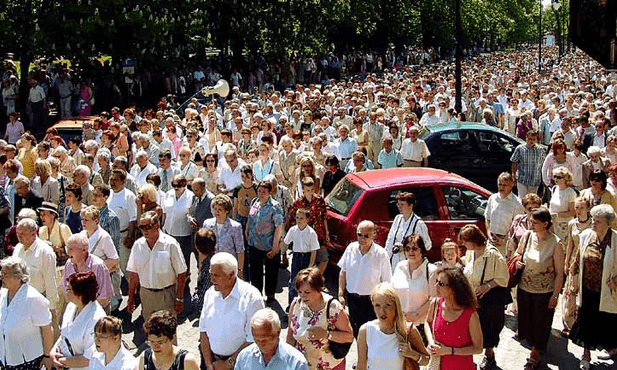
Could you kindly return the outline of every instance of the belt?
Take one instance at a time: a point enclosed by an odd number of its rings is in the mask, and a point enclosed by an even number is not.
[[[348,297],[359,298],[371,297],[369,296],[371,295],[361,295],[354,293],[347,292]]]
[[[120,230],[120,233],[123,233],[128,231],[130,229],[128,228],[127,228],[123,230]]]
[[[351,158],[352,157],[349,157],[345,158],[340,159],[342,160],[350,160]]]
[[[313,253],[311,252],[295,252],[294,250],[293,254],[306,255]]]
[[[231,356],[229,355],[225,356],[223,355],[219,355],[213,352],[212,351],[212,356],[215,361],[224,361],[228,360]]]
[[[176,284],[173,284],[164,288],[158,289],[147,288],[142,286],[142,288],[152,292],[160,292],[164,290],[168,289],[174,286]]]

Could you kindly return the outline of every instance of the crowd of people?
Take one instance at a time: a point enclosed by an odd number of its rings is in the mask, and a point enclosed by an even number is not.
[[[483,353],[480,370],[496,367],[495,354],[507,311],[518,317],[518,338],[532,347],[525,370],[537,369],[548,344],[555,308],[561,303],[565,336],[584,348],[580,369],[590,368],[591,350],[606,350],[605,359],[617,359],[617,344],[612,330],[617,324],[617,239],[616,222],[617,138],[617,78],[579,53],[569,55],[539,76],[534,65],[534,54],[525,51],[493,54],[472,59],[465,67],[462,112],[455,112],[455,84],[448,65],[431,65],[418,70],[384,70],[382,74],[367,74],[365,81],[330,81],[277,91],[272,87],[245,92],[235,88],[228,97],[205,102],[193,99],[182,113],[164,97],[151,109],[113,107],[84,125],[82,137],[62,138],[52,127],[40,142],[25,130],[17,114],[12,112],[0,148],[0,221],[3,288],[0,292],[0,362],[9,369],[59,368],[172,369],[345,369],[345,354],[355,339],[358,347],[357,369],[416,369],[422,366],[445,369],[474,369],[473,355]],[[430,152],[418,134],[425,125],[466,120],[492,125],[526,140],[512,151],[512,173],[503,173],[496,179],[498,191],[489,198],[485,210],[486,232],[474,225],[463,226],[456,241],[448,239],[441,246],[442,261],[428,261],[427,251],[435,247],[426,224],[414,211],[416,195],[404,191],[395,197],[400,214],[395,217],[383,247],[376,242],[376,226],[370,219],[357,224],[357,241],[348,245],[339,261],[338,291],[324,290],[332,231],[327,224],[325,198],[346,174],[385,168],[426,166]],[[140,306],[149,347],[137,360],[121,344],[121,311],[131,314]],[[199,318],[201,360],[176,347],[177,315],[194,312]],[[280,270],[290,268],[287,338],[280,339],[281,319],[274,310]],[[191,293],[187,281],[197,280],[197,288]]]

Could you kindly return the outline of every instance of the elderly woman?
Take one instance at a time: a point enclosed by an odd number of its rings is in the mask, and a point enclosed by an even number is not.
[[[199,370],[199,365],[197,361],[187,350],[178,348],[174,343],[177,342],[176,332],[177,328],[177,322],[176,317],[167,311],[158,311],[153,313],[144,325],[144,330],[147,337],[148,348],[143,352],[139,358],[139,364],[136,370],[154,370],[158,369],[181,370]]]
[[[603,157],[607,158],[610,162],[612,164],[617,164],[617,137],[611,135],[606,138],[606,146],[600,150]]]
[[[550,153],[545,158],[542,168],[542,180],[546,186],[551,186],[551,184],[555,184],[553,176],[553,170],[560,167],[566,167],[571,174],[575,169],[575,163],[573,153],[566,152],[567,148],[564,139],[557,139],[552,144]]]
[[[63,147],[61,146],[53,150],[53,157],[57,157],[60,162],[60,171],[67,179],[72,179],[73,172],[77,166],[73,158],[68,155],[68,151]]]
[[[187,146],[180,147],[179,156],[178,166],[179,173],[185,177],[190,184],[194,178],[198,177],[198,173],[199,171],[197,167],[191,160],[192,153],[191,149]]]
[[[111,158],[111,154],[105,150],[101,150],[101,152],[96,156],[99,167],[98,172],[100,175],[104,184],[109,184],[109,178],[111,174],[111,164],[110,166]]]
[[[571,271],[578,276],[576,283],[577,293],[578,317],[571,330],[570,339],[578,345],[584,347],[584,353],[579,367],[585,370],[589,369],[591,357],[590,350],[595,349],[604,349],[608,351],[608,357],[599,359],[617,359],[617,338],[615,334],[617,327],[617,296],[615,292],[617,288],[617,231],[610,229],[616,218],[614,209],[607,205],[599,205],[591,208],[592,228],[583,231],[580,235],[579,253],[573,260]]]
[[[76,273],[68,277],[68,283],[66,291],[69,302],[64,313],[60,337],[56,343],[50,355],[55,368],[70,368],[76,370],[86,370],[95,351],[94,334],[94,326],[99,319],[105,316],[105,312],[96,299],[98,286],[95,274],[91,271]]]
[[[283,212],[278,202],[272,199],[271,195],[273,186],[271,182],[263,181],[258,184],[257,197],[252,201],[245,231],[245,235],[249,248],[250,281],[261,293],[264,286],[264,266],[265,268],[265,291],[268,302],[273,302],[277,283],[277,279],[280,260],[280,242],[284,227],[284,219]]]
[[[357,342],[358,361],[357,370],[403,370],[405,358],[412,362],[412,368],[419,368],[419,365],[427,365],[430,357],[419,333],[413,326],[408,326],[405,321],[400,300],[394,289],[387,283],[382,283],[373,288],[371,295],[371,301],[377,318],[362,325],[359,331]]]
[[[23,168],[23,175],[30,179],[34,178],[35,174],[35,170],[34,166],[35,162],[38,156],[36,149],[37,142],[33,135],[29,133],[26,133],[21,136],[21,140],[22,146],[18,154],[16,159],[22,164]]]
[[[543,204],[541,199],[536,193],[529,193],[524,196],[522,200],[522,204],[525,209],[525,213],[517,216],[514,218],[507,235],[506,250],[505,258],[509,259],[514,251],[517,249],[520,239],[525,232],[531,228],[531,214],[534,209],[538,208]]]
[[[239,268],[239,276],[242,276],[245,257],[244,252],[244,239],[242,225],[238,222],[230,218],[232,207],[232,201],[227,195],[219,194],[212,201],[211,206],[214,212],[214,217],[204,221],[203,227],[214,232],[216,239],[216,252],[227,252],[233,255],[237,259]]]
[[[572,187],[572,175],[570,171],[562,166],[557,168],[553,169],[553,179],[556,185],[553,189],[549,205],[549,209],[553,217],[555,233],[559,238],[564,246],[567,245],[568,231],[568,224],[574,215],[574,201],[577,195]]]
[[[66,247],[66,242],[72,233],[68,225],[59,223],[57,205],[49,202],[43,202],[41,207],[37,209],[39,213],[42,225],[39,229],[38,234],[40,238],[49,242],[56,253],[56,262],[58,267],[63,267],[68,258]]]
[[[190,256],[192,251],[191,236],[191,229],[188,216],[194,195],[193,192],[187,189],[188,181],[184,175],[176,175],[172,181],[172,190],[168,191],[162,206],[163,206],[164,217],[163,230],[169,235],[175,238],[181,247],[183,255],[186,265],[190,267]]]
[[[1,261],[2,289],[0,293],[0,334],[0,356],[4,369],[23,370],[39,369],[43,364],[48,370],[53,367],[50,355],[53,343],[52,315],[49,308],[49,301],[35,289],[29,285],[29,272],[25,261],[15,257],[7,257]]]
[[[578,274],[575,274],[572,269],[574,259],[578,259],[580,234],[585,230],[591,227],[590,205],[587,199],[580,197],[575,199],[574,207],[576,217],[569,222],[568,227],[568,233],[565,263],[566,282],[565,282],[562,300],[562,321],[564,326],[562,333],[567,336],[575,321],[578,310],[576,306],[576,297],[578,289],[577,284]]]
[[[113,281],[113,274],[119,274],[119,256],[113,241],[109,233],[102,228],[99,224],[100,210],[94,206],[89,206],[81,211],[81,221],[83,230],[88,238],[89,249],[90,253],[100,258],[106,265]]]
[[[532,347],[532,351],[525,365],[525,370],[538,369],[541,353],[546,349],[555,310],[564,279],[564,254],[562,245],[558,237],[550,231],[552,226],[552,219],[549,210],[543,206],[532,211],[531,220],[531,229],[522,236],[516,253],[524,258],[515,265],[519,269],[524,269],[517,290],[518,321],[519,339],[526,340]]]
[[[109,316],[98,319],[94,327],[94,340],[96,351],[91,358],[88,370],[134,370],[139,362],[137,360],[126,347],[122,344],[122,321],[116,317]]]
[[[52,168],[50,162],[45,159],[37,159],[34,165],[34,169],[37,176],[32,180],[31,189],[35,195],[41,197],[45,201],[57,204],[59,203],[60,195],[60,186],[59,181],[52,177]]]
[[[318,268],[307,268],[298,273],[294,282],[295,287],[299,295],[291,304],[289,312],[289,328],[286,341],[302,352],[307,359],[310,369],[317,370],[323,369],[326,365],[331,370],[345,370],[345,358],[337,359],[333,356],[329,346],[329,341],[340,343],[352,343],[354,338],[350,322],[342,304],[337,300],[323,291],[324,285],[324,278]]]
[[[614,210],[617,210],[617,201],[614,195],[606,189],[607,185],[607,174],[601,170],[594,170],[589,176],[590,187],[581,191],[580,196],[587,199],[592,207],[601,204],[607,204],[613,207]]]
[[[427,251],[432,248],[432,244],[426,224],[421,220],[419,216],[414,213],[414,207],[416,203],[416,195],[410,192],[400,192],[396,194],[397,206],[399,210],[400,214],[396,216],[389,231],[386,241],[385,247],[390,257],[392,270],[394,270],[399,262],[405,260],[405,255],[402,249],[402,243],[404,238],[413,234],[419,234],[422,238]]]
[[[407,259],[399,262],[396,266],[392,275],[391,282],[400,299],[405,319],[416,326],[422,324],[425,320],[428,309],[430,298],[435,296],[434,283],[436,266],[428,262],[426,247],[422,237],[416,233],[405,237],[401,245],[401,249]]]
[[[163,213],[163,209],[159,206],[158,201],[159,195],[156,187],[150,183],[140,187],[137,193],[136,201],[137,209],[137,219],[139,219],[142,214],[148,211],[155,211],[159,220],[162,220]]]
[[[458,234],[459,243],[465,246],[471,252],[464,269],[464,273],[471,285],[479,302],[478,313],[483,335],[483,343],[485,350],[485,355],[480,366],[481,370],[492,368],[496,365],[494,349],[499,343],[499,336],[505,324],[505,306],[512,301],[509,290],[505,290],[503,295],[499,295],[495,289],[505,288],[508,284],[509,274],[505,259],[497,249],[492,246],[487,248],[486,237],[476,225],[465,225]]]

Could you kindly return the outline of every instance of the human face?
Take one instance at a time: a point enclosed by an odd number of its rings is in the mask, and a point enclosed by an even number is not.
[[[396,316],[396,305],[394,301],[380,294],[378,294],[372,299],[372,303],[375,314],[380,322],[387,324],[393,324],[395,320]]]
[[[286,153],[292,152],[293,148],[292,144],[286,141],[282,144],[281,144]]]
[[[598,234],[605,234],[606,232],[610,227],[606,219],[602,218],[593,218],[592,216],[592,229]]]
[[[179,155],[181,163],[184,165],[185,165],[189,162],[190,158],[190,154],[186,152],[181,152]]]
[[[278,347],[280,330],[276,330],[268,323],[259,323],[259,325],[253,326],[253,324],[251,328],[253,336],[254,342],[258,347],[263,356],[271,357],[275,354]]]
[[[93,193],[93,203],[97,208],[102,209],[106,205],[107,197],[104,196],[102,192],[98,190],[94,190]]]
[[[387,141],[385,142],[384,142],[383,146],[386,152],[388,152],[388,153],[392,151],[392,147],[393,147],[392,143],[388,141]]]
[[[121,191],[123,187],[123,184],[119,177],[120,176],[114,175],[112,174],[110,177],[110,181],[109,179],[111,189],[115,192]],[[69,193],[70,192],[67,192],[67,198]]]
[[[86,216],[85,216],[81,218],[81,220],[82,228],[88,231],[88,232],[92,232],[97,229],[98,225],[98,219],[96,219]]]
[[[229,166],[233,167],[237,166],[238,162],[237,156],[234,154],[232,155],[225,155],[225,157],[226,161]]]
[[[447,278],[444,274],[440,274],[435,281],[436,293],[438,297],[444,297],[446,293],[447,294],[449,287],[449,283]]]
[[[172,182],[172,186],[175,192],[176,196],[178,196],[182,195],[186,187],[186,185],[181,182],[176,180]]]
[[[308,224],[308,220],[304,213],[296,213],[296,222],[298,227],[302,229],[304,229]]]
[[[498,189],[501,196],[504,197],[508,196],[511,192],[513,187],[513,183],[511,180],[505,179],[498,179]]]
[[[574,211],[575,209],[576,217],[580,220],[586,220],[589,214],[589,207],[588,207],[586,202],[578,201],[579,202],[575,202]]]
[[[297,289],[298,295],[303,302],[309,305],[312,305],[318,302],[321,296],[321,292],[314,289],[308,283],[304,283]]]
[[[49,211],[40,210],[39,214],[43,225],[46,226],[51,229],[53,225],[55,218],[55,214]]]
[[[405,200],[397,200],[397,206],[399,210],[400,213],[406,215],[413,211],[413,205],[411,205]]]
[[[306,198],[312,197],[314,194],[314,185],[312,186],[302,186],[302,188],[303,196]]]
[[[29,192],[29,187],[27,184],[20,182],[15,185],[16,191],[20,197],[27,197],[27,196]]]
[[[527,142],[528,147],[533,147],[537,142],[538,138],[539,137],[535,136],[528,135],[526,139],[526,144]]]
[[[231,291],[236,282],[233,278],[233,273],[226,273],[221,265],[217,264],[215,265],[211,265],[210,268],[211,280],[215,290],[217,291],[221,291],[226,293]]]
[[[546,231],[547,222],[543,222],[539,220],[535,219],[532,215],[531,220],[531,230],[535,232],[541,232]]]
[[[359,227],[358,226],[357,233],[357,239],[360,246],[362,248],[369,249],[372,244],[375,235],[374,230],[370,227],[365,226],[361,228]]]
[[[553,178],[556,184],[561,188],[565,187],[566,185],[566,179],[564,175],[563,174],[559,174],[557,175],[553,175]]]
[[[589,179],[591,187],[592,188],[597,191],[603,190],[602,189],[602,181],[599,179]]]
[[[94,332],[94,341],[97,351],[102,353],[115,351],[120,341],[120,336],[114,336],[110,334],[98,332]]]
[[[19,242],[23,244],[25,246],[30,246],[35,241],[36,237],[36,231],[30,230],[26,227],[17,227],[17,235]]]
[[[408,261],[409,261],[414,264],[418,264],[422,262],[423,258],[421,250],[419,246],[418,246],[414,243],[408,243],[407,245],[403,246],[403,250]]]
[[[457,261],[456,262],[457,256],[457,250],[453,248],[449,248],[443,251],[443,258],[444,260],[452,265],[454,265]]]
[[[225,209],[225,208],[220,205],[214,205],[214,214],[217,220],[220,221],[224,221],[228,217],[228,213]]]
[[[140,219],[138,225],[139,228],[145,238],[149,243],[153,243],[157,240],[159,235],[159,231],[157,223],[153,223],[148,219]]]
[[[141,156],[137,158],[136,161],[140,168],[145,168],[148,163],[148,158],[145,156]]]
[[[67,253],[73,263],[77,264],[81,263],[85,261],[88,255],[88,245],[81,245],[73,240],[72,242],[68,242],[66,247],[67,249]]]
[[[16,278],[10,273],[8,269],[4,268],[6,269],[2,269],[1,275],[0,278],[2,281],[2,286],[8,289],[13,291],[18,289],[21,285],[21,281]]]
[[[336,167],[338,166],[333,165],[329,165],[328,168],[330,172],[334,174],[335,173],[336,173],[338,168]]]
[[[259,186],[257,191],[258,197],[261,201],[265,201],[270,197],[271,193],[266,187],[263,186]]]
[[[526,213],[527,217],[531,217],[531,212],[535,209],[540,207],[540,205],[535,203],[529,203],[525,208]]]
[[[147,336],[147,340],[150,347],[154,353],[163,353],[172,351],[173,342],[166,336],[157,336],[152,334]]]

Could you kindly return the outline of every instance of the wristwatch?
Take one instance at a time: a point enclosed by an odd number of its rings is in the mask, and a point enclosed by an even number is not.
[[[178,302],[183,302],[183,298],[181,297],[177,297],[176,300]]]

